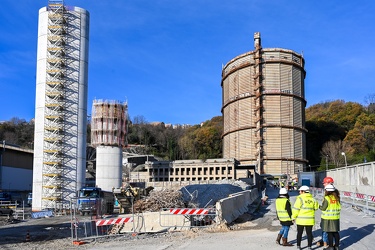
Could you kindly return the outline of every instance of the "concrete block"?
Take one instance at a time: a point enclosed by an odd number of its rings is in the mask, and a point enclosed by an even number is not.
[[[174,215],[170,214],[169,209],[168,211],[154,212],[147,212],[139,214],[135,214],[133,218],[133,222],[125,223],[123,227],[120,232],[123,233],[129,232],[144,233],[153,233],[165,231],[171,229],[171,228],[176,229],[182,228],[190,226],[190,221],[183,215]],[[132,213],[127,215],[122,215],[119,217],[133,217]]]
[[[217,214],[218,217],[217,220],[218,223],[226,223],[228,224],[232,222],[236,219],[241,215],[248,211],[248,206],[252,204],[256,200],[259,195],[257,189],[248,190],[232,194],[227,198],[219,200],[216,204]]]

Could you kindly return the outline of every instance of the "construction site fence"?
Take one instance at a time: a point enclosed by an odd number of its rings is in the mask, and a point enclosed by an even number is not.
[[[173,228],[174,230],[207,227],[216,223],[217,214],[215,208],[163,208],[161,211],[157,212],[155,217],[150,217],[146,218],[145,214],[132,214],[114,217],[110,216],[103,218],[87,217],[87,218],[80,216],[80,218],[76,217],[73,210],[71,214],[71,238],[73,244],[89,240],[95,240],[102,237],[108,237],[129,234],[133,235],[139,233],[158,232]]]
[[[26,205],[24,201],[20,202],[22,203],[15,201],[0,201],[0,207],[5,207],[13,210],[13,213],[8,217],[12,217],[16,219],[20,219],[24,220],[28,218],[32,218],[32,215],[31,210],[27,209],[26,210]]]
[[[83,219],[79,220],[77,217],[73,216],[71,218],[71,236],[73,244],[85,240],[96,240],[97,238],[104,237],[117,236],[123,233],[122,230],[125,224],[129,223],[134,224],[130,227],[135,228],[134,223],[134,215],[124,217],[111,217],[94,219],[92,218]]]
[[[182,228],[197,228],[195,227],[201,228],[210,226],[216,223],[217,213],[216,208],[164,208],[160,211],[159,218],[160,226],[167,228],[173,228],[177,229]]]
[[[369,216],[370,217],[375,217],[375,196],[371,195],[353,192],[345,191],[340,191],[340,196],[343,206],[346,206],[347,209],[354,209],[359,212],[359,216],[365,217]],[[323,198],[325,193],[323,188],[313,188],[315,187],[311,188],[314,197],[321,197],[322,200]]]

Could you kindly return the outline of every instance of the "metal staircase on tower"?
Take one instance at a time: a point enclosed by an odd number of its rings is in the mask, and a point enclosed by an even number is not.
[[[46,77],[45,92],[44,129],[43,156],[42,181],[42,208],[57,209],[61,208],[62,204],[64,180],[64,142],[64,108],[65,86],[65,60],[65,42],[66,26],[65,9],[63,1],[48,1],[47,53]]]

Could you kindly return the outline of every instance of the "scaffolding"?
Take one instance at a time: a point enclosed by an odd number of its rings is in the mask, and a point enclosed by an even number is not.
[[[111,146],[124,147],[127,145],[126,136],[126,125],[127,107],[127,103],[122,103],[115,101],[95,100],[93,101],[92,112],[91,135],[91,142],[94,147],[99,146]]]
[[[65,43],[66,25],[65,9],[63,1],[49,1],[48,6],[48,20],[47,43],[47,54],[46,77],[45,91],[44,128],[43,158],[42,181],[42,207],[46,209],[53,209],[60,208],[63,200],[64,170],[64,152],[63,148],[64,134],[64,120],[65,74],[65,51],[64,47]]]

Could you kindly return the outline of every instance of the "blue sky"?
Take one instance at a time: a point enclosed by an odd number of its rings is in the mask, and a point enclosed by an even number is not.
[[[307,106],[326,101],[340,99],[364,104],[365,97],[375,93],[375,1],[370,0],[346,1],[327,0],[323,1],[279,0],[234,0],[228,1],[204,0],[65,0],[65,5],[82,7],[90,12],[89,89],[88,109],[91,114],[92,99],[128,101],[130,117],[143,116],[148,122],[159,121],[175,124],[198,124],[221,114],[221,66],[240,54],[253,50],[253,32],[261,32],[262,48],[279,48],[290,49],[303,54],[306,62],[305,68],[307,72],[305,83]],[[30,121],[34,116],[38,10],[47,5],[48,0],[1,0],[0,17],[0,122],[16,117]]]

